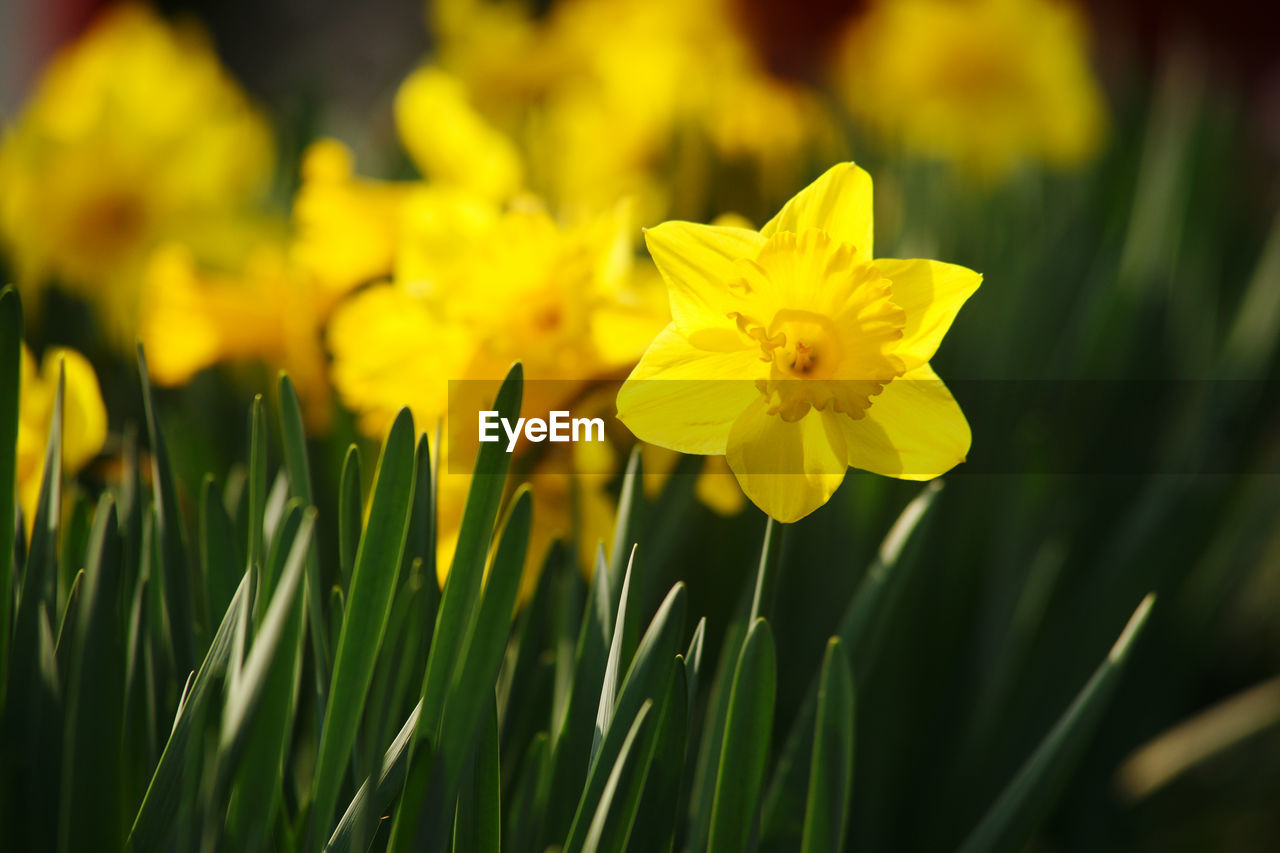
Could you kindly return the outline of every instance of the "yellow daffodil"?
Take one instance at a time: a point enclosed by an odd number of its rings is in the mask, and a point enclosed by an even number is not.
[[[760,231],[670,221],[646,232],[647,245],[668,286],[673,322],[654,340],[619,393],[618,416],[641,440],[682,452],[724,456],[748,498],[779,522],[797,521],[827,501],[851,466],[890,476],[916,480],[935,478],[965,459],[970,443],[969,427],[956,402],[928,364],[958,310],[980,283],[980,275],[962,267],[934,261],[874,258],[871,176],[851,163],[835,166],[794,198]]]
[[[334,384],[347,405],[361,415],[363,429],[374,435],[386,427],[400,406],[410,405],[419,424],[432,424],[445,414],[448,380],[500,380],[514,360],[525,362],[526,410],[532,412],[546,410],[590,381],[627,369],[665,321],[664,310],[642,295],[632,271],[629,221],[624,209],[580,223],[562,225],[530,198],[505,206],[463,192],[423,190],[408,205],[394,281],[364,289],[338,306],[328,330]]]
[[[563,0],[543,14],[523,0],[451,0],[434,6],[438,64],[461,80],[480,112],[518,141],[525,153],[529,187],[552,200],[561,209],[599,210],[624,195],[636,198],[640,221],[655,221],[670,208],[693,208],[702,201],[696,186],[705,184],[714,165],[727,161],[774,184],[794,168],[799,156],[827,137],[827,119],[811,91],[769,75],[736,25],[729,0],[691,3],[684,0]]]
[[[880,0],[850,28],[837,66],[840,85],[853,112],[891,140],[919,153],[953,161],[982,175],[996,176],[1027,160],[1068,167],[1092,156],[1099,146],[1105,122],[1103,98],[1089,62],[1087,34],[1083,19],[1071,5],[1049,0]]]
[[[272,140],[266,123],[222,68],[204,34],[189,26],[173,27],[142,6],[124,4],[105,13],[82,38],[55,56],[0,146],[0,237],[9,250],[21,286],[28,290],[54,280],[98,306],[109,329],[123,342],[133,336],[141,276],[151,249],[170,240],[181,241],[215,257],[243,245],[243,229],[227,223],[265,191],[272,167]]]
[[[327,300],[312,278],[289,262],[283,245],[265,244],[252,251],[235,271],[215,271],[201,266],[186,246],[171,245],[154,252],[145,279],[140,337],[147,351],[150,376],[158,385],[177,385],[187,382],[196,372],[223,362],[259,361],[287,371],[296,385],[312,427],[320,428],[327,422],[329,395],[320,327]]]
[[[61,369],[65,374],[62,434],[62,461],[64,474],[75,474],[101,451],[107,434],[107,416],[95,372],[89,362],[75,350],[57,348],[46,351],[38,367],[24,344],[21,357],[18,438],[16,466],[19,499],[29,531],[38,503],[48,439]]]
[[[491,125],[475,110],[461,81],[437,68],[423,67],[412,73],[401,85],[395,100],[396,124],[406,150],[424,177],[438,184],[465,188],[494,199],[507,199],[523,188],[523,168],[520,156],[511,140]]]
[[[310,145],[304,155],[301,173],[302,182],[293,204],[294,238],[292,252],[294,260],[314,278],[331,296],[340,296],[362,284],[389,276],[395,256],[403,202],[415,185],[365,179],[355,175],[353,157],[349,149],[336,139],[322,139]]]

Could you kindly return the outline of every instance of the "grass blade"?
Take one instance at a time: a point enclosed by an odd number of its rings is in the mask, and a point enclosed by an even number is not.
[[[120,733],[122,724],[124,651],[120,641],[124,634],[120,607],[122,579],[121,548],[113,499],[106,493],[100,499],[89,538],[84,584],[76,614],[78,640],[69,665],[66,695],[66,738],[63,756],[61,803],[58,844],[59,850],[118,849],[125,837],[120,786],[114,782],[120,778],[122,757]]]
[[[961,853],[986,853],[990,851],[1015,851],[1023,848],[1047,813],[1097,727],[1110,698],[1116,688],[1134,641],[1144,626],[1154,602],[1154,594],[1148,594],[1138,606],[1105,659],[1075,699],[1017,773],[960,848]]]
[[[815,734],[801,848],[802,853],[839,853],[843,850],[852,788],[854,733],[854,686],[848,658],[839,639],[834,637],[828,643],[822,666]]]
[[[656,724],[652,719],[654,703],[647,699],[641,706],[627,732],[612,766],[582,843],[578,846],[571,837],[565,848],[565,853],[620,853],[625,849],[632,829],[651,762]]]
[[[343,463],[338,504],[338,525],[339,561],[343,590],[349,589],[351,576],[359,543],[363,530],[360,452],[353,443],[348,449]]]
[[[355,741],[362,712],[390,609],[407,532],[414,484],[413,459],[413,422],[408,410],[402,408],[390,429],[376,471],[368,525],[360,542],[348,594],[321,737],[313,793],[309,847],[315,848],[329,834],[342,779]]]
[[[532,522],[532,493],[526,485],[519,490],[504,522],[478,610],[467,633],[462,657],[446,696],[432,770],[423,797],[416,786],[408,786],[398,816],[408,821],[394,829],[390,849],[404,849],[403,844],[412,839],[414,849],[441,849],[444,840],[440,833],[449,828],[461,775],[476,739],[485,708],[495,702],[495,685],[511,629],[511,621],[523,571]]]
[[[453,853],[498,853],[501,849],[501,770],[499,756],[499,735],[495,703],[491,702],[482,722],[473,760],[463,779],[454,823],[453,842]]]
[[[144,406],[151,448],[152,480],[155,492],[156,538],[163,571],[163,589],[172,643],[174,664],[178,672],[188,672],[194,665],[195,657],[189,572],[178,504],[177,493],[166,444],[160,431],[143,347],[139,342],[137,351]]]
[[[21,373],[21,347],[24,333],[20,297],[12,287],[5,287],[0,292],[0,708],[3,708],[8,678],[8,658],[12,604],[11,595],[14,584],[15,541],[17,528],[16,484],[16,463]]]
[[[751,627],[737,664],[727,716],[713,808],[708,853],[742,853],[748,849],[756,818],[766,762],[770,747],[776,683],[776,663],[773,637],[767,621],[759,619]]]
[[[163,847],[183,795],[182,783],[189,744],[196,728],[193,724],[203,713],[212,693],[212,688],[226,669],[232,650],[234,636],[239,633],[247,616],[248,578],[246,574],[228,608],[199,669],[191,680],[189,690],[176,716],[173,728],[149,783],[129,836],[128,847],[135,850],[154,850]]]
[[[481,588],[484,566],[492,540],[511,459],[500,443],[485,443],[480,447],[465,506],[456,549],[443,591],[422,690],[423,708],[415,741],[425,737],[432,740],[439,725],[446,691],[462,652],[466,629],[473,619]],[[493,408],[504,418],[517,417],[521,404],[523,371],[518,363],[512,367],[498,391]]]
[[[891,615],[897,592],[905,582],[911,556],[907,550],[942,490],[937,481],[926,486],[904,509],[884,539],[845,613],[838,630],[839,639],[853,660],[853,670],[863,679],[876,657],[878,642],[877,623],[883,624]],[[813,741],[818,705],[819,681],[816,677],[791,727],[765,793],[761,824],[762,848],[770,853],[795,850],[803,834],[801,793],[810,774],[811,746]]]
[[[307,454],[307,449],[301,408],[296,391],[288,375],[282,372],[278,379],[279,411],[285,466],[288,476],[291,494],[302,501],[304,506],[316,506]],[[332,668],[332,658],[327,639],[323,595],[318,554],[314,544],[306,558],[306,583],[304,593],[313,658],[317,707],[322,708],[327,700],[326,690]]]

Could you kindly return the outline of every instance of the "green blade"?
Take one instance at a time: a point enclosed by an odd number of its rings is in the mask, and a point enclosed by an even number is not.
[[[89,539],[83,591],[74,617],[78,623],[78,639],[68,671],[66,722],[58,845],[60,850],[117,849],[125,837],[120,785],[114,783],[120,778],[122,756],[120,735],[123,706],[124,629],[119,605],[122,579],[121,550],[113,498],[105,493],[99,501]]]
[[[727,715],[713,807],[708,853],[743,853],[748,849],[757,814],[766,761],[770,749],[776,682],[776,663],[773,637],[767,621],[759,619],[751,627],[737,664]]]
[[[473,619],[479,598],[485,562],[489,552],[511,458],[500,443],[485,443],[479,451],[465,506],[456,549],[441,599],[422,690],[423,708],[415,741],[425,738],[433,741],[440,722],[446,691],[461,655],[466,629]],[[498,391],[493,408],[505,419],[517,416],[521,406],[523,371],[518,362],[511,369]]]
[[[643,636],[624,680],[614,709],[598,751],[592,758],[585,785],[568,836],[567,848],[575,842],[580,844],[589,828],[624,740],[641,706],[647,701],[663,703],[670,688],[671,666],[677,655],[684,629],[687,594],[682,583],[672,588]]]
[[[338,506],[338,526],[339,560],[343,590],[348,589],[359,543],[363,530],[360,453],[355,444],[348,447],[342,468]]]
[[[840,640],[853,660],[853,670],[863,679],[876,658],[880,626],[890,619],[912,562],[906,546],[912,542],[941,490],[941,483],[936,481],[927,486],[904,509],[888,533],[843,616],[838,632]],[[765,793],[761,823],[762,848],[770,853],[795,850],[804,831],[801,819],[804,807],[800,798],[810,773],[811,750],[818,705],[819,680],[815,677],[803,704],[791,726]]]
[[[1118,684],[1133,643],[1145,624],[1154,601],[1154,594],[1148,594],[1134,612],[1104,661],[994,803],[960,848],[961,853],[986,853],[990,851],[1016,851],[1024,848],[1050,809],[1100,723],[1102,715]]]
[[[368,850],[371,831],[370,825],[373,814],[381,814],[400,792],[408,769],[409,747],[421,708],[421,702],[415,707],[386,751],[377,778],[366,778],[345,811],[324,849],[330,853],[349,853]]]
[[[315,506],[316,502],[313,492],[301,407],[296,391],[288,375],[282,372],[278,379],[279,413],[285,463],[292,495],[300,499],[304,506]],[[304,593],[313,658],[317,708],[323,707],[327,699],[326,691],[332,667],[332,656],[328,645],[324,611],[324,591],[321,580],[319,559],[316,548],[312,547],[307,556],[305,589]]]
[[[156,495],[155,508],[158,551],[163,569],[163,590],[172,640],[174,665],[179,672],[190,671],[196,658],[192,625],[192,609],[186,549],[178,506],[177,492],[166,445],[160,430],[143,348],[139,342],[137,352],[144,405],[151,448],[152,480]]]
[[[202,716],[213,693],[212,687],[221,677],[231,656],[234,636],[239,632],[247,616],[248,578],[246,574],[216,632],[200,668],[194,675],[158,763],[152,775],[129,835],[128,846],[136,850],[154,850],[163,847],[183,796],[183,780],[189,745],[196,728],[194,722]]]
[[[0,707],[3,707],[8,679],[8,653],[12,605],[11,594],[14,583],[14,559],[17,524],[16,489],[16,465],[21,369],[21,348],[23,337],[23,325],[20,297],[11,286],[0,289]]]
[[[572,834],[565,847],[565,853],[621,853],[626,847],[636,816],[647,776],[652,762],[653,748],[657,722],[652,719],[654,706],[652,700],[646,700],[641,706],[627,732],[606,780],[589,826],[581,843],[576,843]]]
[[[468,631],[460,661],[445,699],[435,760],[424,790],[408,785],[389,849],[403,849],[412,840],[414,849],[441,849],[453,814],[453,805],[467,759],[471,752],[485,708],[495,702],[495,685],[510,633],[512,614],[521,580],[532,522],[532,493],[527,485],[519,489],[503,524],[479,608]]]
[[[844,846],[852,785],[854,738],[854,686],[848,658],[839,639],[834,636],[828,643],[822,666],[809,784],[801,848],[802,853],[840,853]]]
[[[389,614],[407,532],[413,494],[413,422],[408,410],[403,408],[395,419],[384,445],[375,476],[369,519],[357,554],[338,644],[316,767],[308,847],[314,847],[330,835],[336,802],[357,732]]]
[[[501,770],[499,756],[499,736],[495,702],[490,702],[482,723],[472,762],[465,772],[461,786],[454,823],[452,853],[498,853],[501,849]]]

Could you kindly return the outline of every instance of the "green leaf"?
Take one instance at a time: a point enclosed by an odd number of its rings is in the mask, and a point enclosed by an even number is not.
[[[601,689],[590,755],[590,760],[595,761],[602,740],[611,722],[617,697],[623,643],[625,634],[626,616],[635,549],[632,548],[625,574],[622,579],[622,586],[617,609],[616,623],[613,631]]]
[[[353,443],[348,449],[343,463],[338,504],[338,522],[339,562],[344,590],[349,588],[358,546],[363,530],[360,453]]]
[[[519,489],[505,520],[478,610],[467,632],[460,661],[446,695],[433,765],[425,789],[407,785],[389,849],[402,849],[412,839],[414,849],[438,849],[444,845],[441,833],[447,831],[465,763],[472,749],[485,708],[495,702],[495,685],[510,633],[512,613],[520,585],[532,522],[532,493],[527,485]]]
[[[267,463],[266,430],[262,396],[258,394],[253,397],[250,414],[250,459],[248,471],[248,517],[247,568],[253,580],[251,598],[256,612],[259,602],[267,597],[259,591],[263,584],[262,574],[266,558],[264,522],[266,516],[267,498]]]
[[[372,814],[381,814],[402,789],[408,766],[411,739],[421,710],[420,701],[410,714],[385,753],[377,779],[366,778],[341,818],[325,849],[330,853],[349,853],[368,850]]]
[[[87,548],[87,562],[80,601],[75,613],[78,638],[68,671],[58,848],[62,850],[118,849],[124,837],[120,776],[122,759],[120,731],[122,723],[123,697],[124,628],[119,607],[122,581],[121,551],[114,502],[110,494],[104,494],[98,504]]]
[[[501,770],[499,756],[499,735],[495,702],[490,702],[482,722],[471,765],[467,769],[461,784],[453,831],[453,853],[500,853],[501,804]]]
[[[201,568],[206,584],[205,600],[208,622],[212,624],[214,615],[224,613],[243,573],[245,557],[238,552],[232,524],[222,504],[222,497],[212,476],[207,475],[202,485],[199,510],[199,537]]]
[[[651,762],[656,723],[652,718],[654,703],[647,699],[641,706],[629,727],[610,770],[583,840],[577,844],[572,833],[564,849],[567,853],[621,853],[626,847],[635,819]]]
[[[548,839],[562,839],[569,830],[590,765],[595,720],[599,706],[599,686],[604,677],[611,640],[614,612],[607,567],[602,546],[597,548],[597,558],[591,584],[571,662],[564,661],[564,650],[558,655],[557,668],[562,672],[571,668],[568,693],[563,712],[557,715],[553,709],[551,782],[544,831]]]
[[[162,588],[167,612],[172,644],[174,665],[179,672],[190,671],[195,660],[191,598],[186,552],[178,507],[177,491],[165,442],[160,431],[143,348],[139,342],[137,351],[144,405],[151,448],[152,481],[155,492],[156,537],[163,574]]]
[[[329,836],[339,790],[356,737],[375,663],[387,623],[406,536],[413,495],[413,421],[407,409],[400,410],[384,444],[375,476],[369,519],[357,553],[337,649],[315,773],[308,847],[318,846],[319,840]]]
[[[71,648],[76,644],[75,634],[77,627],[74,616],[84,574],[83,568],[75,574],[68,591],[62,615],[59,621],[55,644],[55,655],[57,659],[59,672],[66,672],[66,668],[70,661]]]
[[[754,596],[754,585],[742,590],[733,618],[726,629],[709,692],[688,800],[688,831],[685,847],[694,850],[705,850],[710,832],[712,811],[733,681],[740,653],[746,638],[748,625],[747,619]]]
[[[686,763],[686,745],[690,698],[688,694],[688,678],[685,660],[678,655],[672,664],[671,687],[665,700],[653,745],[653,754],[643,793],[627,846],[632,853],[654,853],[671,850],[674,844],[681,791]]]
[[[593,757],[566,844],[566,850],[584,838],[629,729],[644,702],[663,703],[670,688],[671,666],[678,653],[680,640],[683,635],[687,595],[683,583],[673,587],[655,615],[641,640],[626,676],[599,749]]]
[[[147,851],[162,848],[183,796],[183,778],[188,752],[187,748],[197,727],[193,724],[204,712],[213,692],[213,687],[225,671],[232,652],[234,636],[240,632],[247,616],[248,578],[246,574],[225,614],[200,667],[191,680],[175,718],[174,725],[152,776],[130,832],[128,845],[131,849]]]
[[[539,732],[531,740],[521,763],[520,775],[504,816],[506,829],[504,833],[510,853],[534,853],[540,830],[550,778],[550,740],[547,732]]]
[[[55,618],[58,535],[61,504],[62,433],[65,377],[61,366],[44,461],[41,486],[14,626],[9,695],[0,732],[5,734],[4,754],[15,756],[12,764],[25,768],[23,783],[13,794],[12,811],[26,817],[24,828],[33,835],[16,837],[13,844],[19,848],[35,845],[39,835],[54,832],[59,791],[58,781],[61,714],[53,622]]]
[[[310,548],[316,510],[310,509],[303,514],[299,506],[292,515],[302,517],[294,534],[291,530],[285,534],[293,539],[279,579],[271,595],[270,602],[255,634],[254,641],[238,677],[228,687],[219,745],[219,750],[229,766],[235,764],[238,751],[248,734],[249,727],[265,691],[280,649],[285,648],[291,656],[295,650],[287,640],[287,636],[297,637],[301,627],[294,617],[297,613],[306,555]],[[292,673],[294,661],[290,660],[280,666],[279,672]]]
[[[776,682],[776,665],[773,636],[767,621],[759,619],[751,627],[737,664],[727,716],[716,786],[708,848],[709,853],[740,853],[748,849],[757,814],[766,761],[770,750]]]
[[[465,506],[454,556],[443,590],[422,690],[423,708],[415,741],[427,738],[434,742],[434,735],[439,726],[447,687],[451,681],[462,652],[466,629],[473,619],[480,593],[485,561],[489,551],[510,464],[510,456],[500,443],[484,443],[479,450]],[[498,391],[493,408],[504,418],[517,417],[521,404],[523,371],[518,362],[511,369]]]
[[[280,407],[279,411],[285,463],[292,495],[301,500],[304,506],[315,506],[317,502],[313,493],[301,407],[296,391],[287,374],[281,372],[278,381]],[[332,669],[332,656],[328,645],[320,567],[317,551],[314,545],[307,554],[305,596],[313,659],[317,708],[323,708],[327,699],[327,688]]]
[[[817,715],[801,849],[802,853],[839,853],[843,850],[852,788],[854,736],[854,686],[848,658],[839,639],[833,636],[828,643],[822,666]]]
[[[994,803],[960,848],[961,853],[986,853],[990,851],[1016,851],[1024,848],[1050,809],[1091,739],[1118,684],[1126,661],[1136,639],[1145,624],[1154,601],[1154,594],[1148,594],[1134,612],[1104,661]]]
[[[912,562],[907,546],[915,537],[941,490],[941,482],[935,481],[927,486],[904,509],[886,536],[843,616],[838,632],[842,644],[853,659],[853,671],[864,679],[877,657],[880,634],[892,615]],[[761,834],[762,849],[771,853],[795,850],[803,833],[801,796],[810,773],[811,748],[818,706],[819,679],[815,678],[789,731],[765,794],[762,811]]]
[[[16,481],[16,461],[19,412],[23,323],[20,297],[12,287],[5,287],[0,292],[0,708],[4,705],[8,675],[10,624],[13,603],[15,539],[17,530]]]

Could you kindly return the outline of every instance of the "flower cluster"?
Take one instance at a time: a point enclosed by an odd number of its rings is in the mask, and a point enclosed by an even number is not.
[[[290,203],[274,206],[268,192],[279,170],[267,118],[223,69],[203,32],[135,5],[116,6],[56,56],[0,143],[0,240],[30,305],[53,286],[93,306],[110,346],[141,339],[156,383],[181,386],[207,367],[257,361],[291,373],[314,431],[324,431],[337,400],[375,437],[406,404],[425,431],[447,416],[449,380],[497,381],[515,359],[525,364],[527,412],[574,405],[614,414],[604,383],[631,377],[617,401],[617,414],[640,439],[671,450],[717,456],[698,492],[717,511],[736,512],[744,494],[780,521],[799,519],[827,500],[850,466],[913,479],[937,476],[964,458],[969,438],[963,417],[928,362],[977,275],[942,263],[877,259],[872,253],[870,176],[850,164],[834,168],[757,232],[739,213],[761,217],[827,163],[848,159],[857,139],[951,160],[962,172],[993,178],[1027,162],[1069,166],[1096,151],[1104,121],[1080,19],[1050,0],[881,0],[852,20],[821,75],[807,81],[776,76],[762,64],[730,0],[559,0],[546,8],[527,0],[443,0],[430,6],[433,55],[403,79],[392,107],[399,144],[418,175],[395,181],[361,173],[346,142],[324,137],[307,146]],[[543,539],[576,530],[587,551],[612,519],[611,481],[628,437],[620,430],[601,461],[544,453],[524,465],[538,492]],[[66,356],[68,391],[85,402],[92,368]],[[442,481],[442,542],[465,485]],[[104,417],[85,419],[84,449],[101,446]],[[674,458],[650,449],[646,467],[665,472]],[[30,401],[32,423],[47,416]]]

